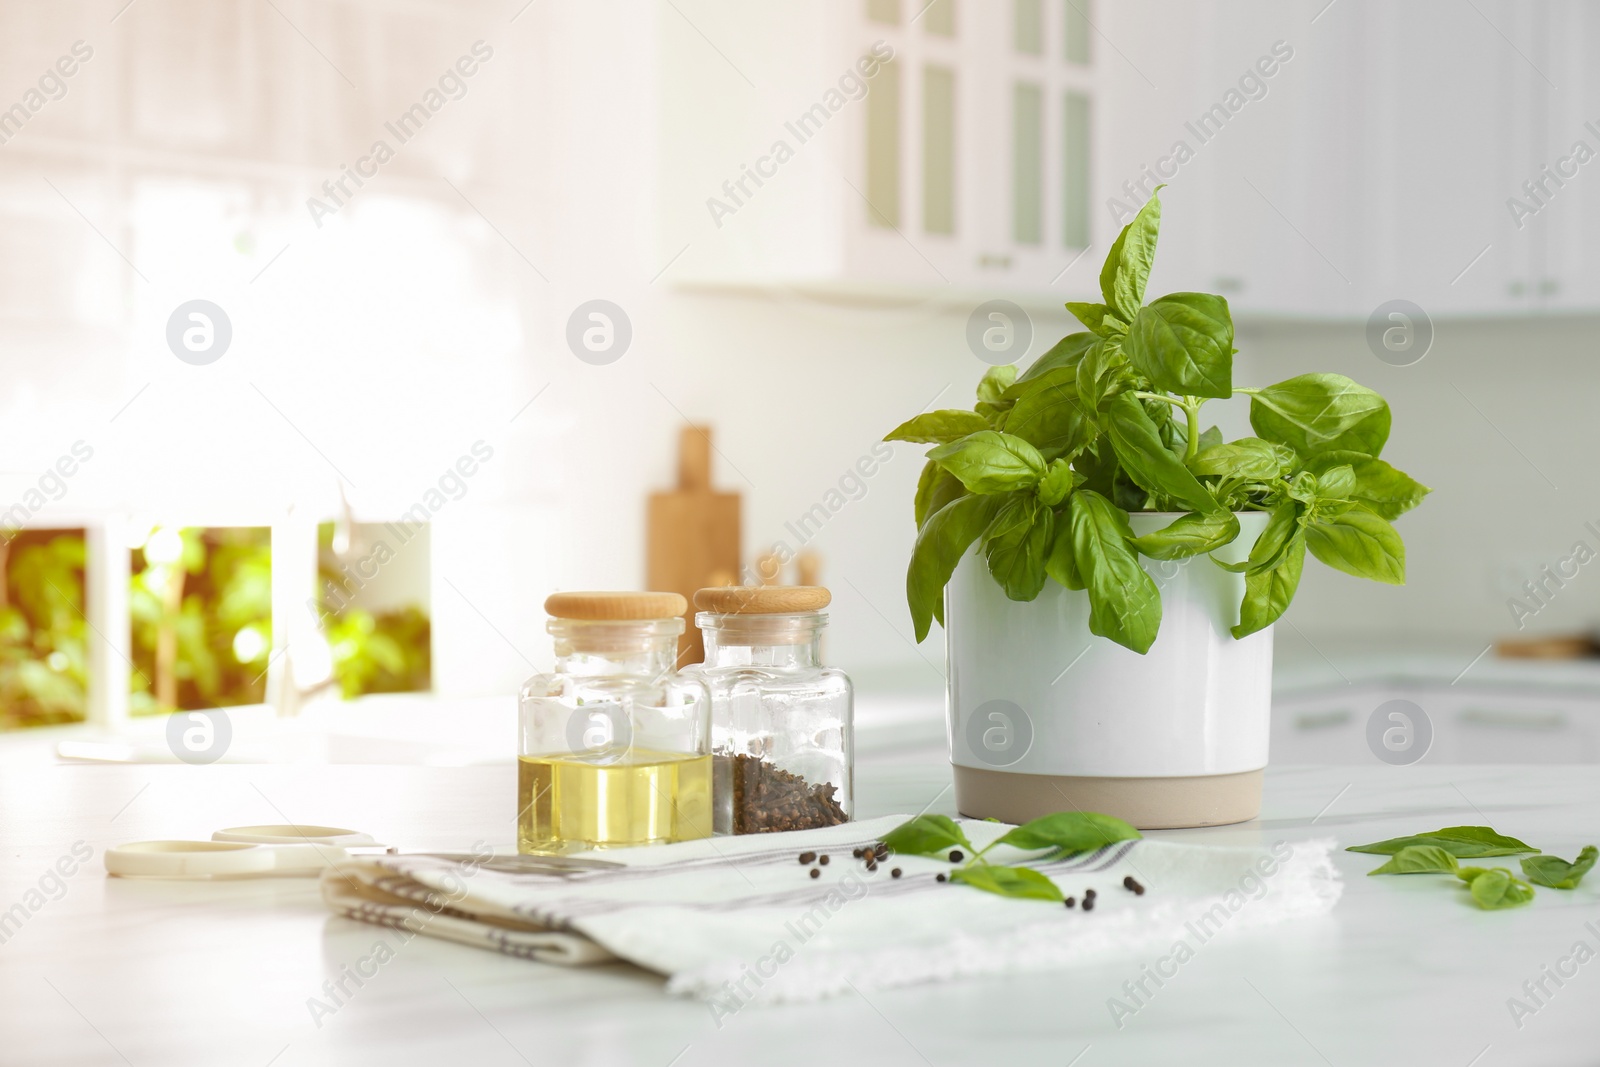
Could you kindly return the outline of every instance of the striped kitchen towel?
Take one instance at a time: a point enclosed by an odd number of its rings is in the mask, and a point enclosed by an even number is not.
[[[892,817],[806,831],[729,837],[597,853],[616,867],[524,874],[487,864],[402,855],[352,858],[323,875],[322,896],[337,914],[548,963],[573,965],[624,959],[668,977],[668,992],[697,996],[729,1010],[754,1002],[808,1001],[854,989],[871,990],[960,977],[1049,970],[1110,958],[1190,951],[1217,937],[1329,912],[1342,891],[1326,840],[1258,847],[1211,846],[1143,839],[1033,865],[1080,902],[1089,888],[1098,892],[1093,914],[1044,901],[1007,899],[935,878],[951,864],[932,858],[892,855],[872,872],[851,855],[906,820]],[[1010,827],[968,819],[962,829],[980,848]],[[1139,896],[1122,886],[1129,875],[1148,890]],[[828,856],[828,863],[797,861],[804,851]],[[1021,860],[1001,847],[988,855],[997,861]]]

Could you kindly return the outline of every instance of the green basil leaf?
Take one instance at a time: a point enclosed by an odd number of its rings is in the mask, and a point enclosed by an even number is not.
[[[1122,332],[1126,332],[1126,328],[1114,314],[1109,314],[1111,310],[1107,305],[1100,303],[1068,302],[1064,306],[1072,314],[1092,333],[1101,337],[1110,337]]]
[[[997,843],[1025,850],[1056,848],[1068,852],[1090,851],[1121,841],[1140,839],[1143,835],[1130,824],[1116,817],[1093,813],[1075,811],[1055,813],[1020,825],[1007,832]]]
[[[1181,516],[1160,530],[1134,538],[1133,543],[1140,553],[1151,558],[1165,560],[1181,559],[1212,551],[1232,542],[1240,532],[1239,520],[1232,512],[1215,511],[1207,514],[1191,512]]]
[[[1046,506],[1053,507],[1059,504],[1084,480],[1082,475],[1073,470],[1069,461],[1058,458],[1051,462],[1044,477],[1037,486],[1038,499]]]
[[[1349,500],[1356,489],[1356,479],[1353,467],[1347,464],[1330,466],[1315,474],[1317,481],[1316,502],[1321,503],[1326,501]]]
[[[1522,870],[1529,881],[1537,885],[1566,890],[1575,889],[1586,873],[1593,868],[1600,855],[1600,850],[1593,845],[1584,847],[1574,862],[1568,863],[1554,856],[1542,855],[1524,858],[1520,861]]]
[[[980,494],[1000,493],[1033,486],[1043,477],[1047,465],[1036,447],[1023,439],[993,430],[983,430],[956,441],[937,446],[927,456],[958,478],[969,491]]]
[[[1447,851],[1435,845],[1413,845],[1402,849],[1393,855],[1389,861],[1369,872],[1369,875],[1428,873],[1455,873],[1459,867],[1456,858]]]
[[[1381,459],[1355,452],[1333,451],[1313,457],[1307,461],[1307,468],[1317,474],[1336,465],[1350,465],[1355,476],[1355,487],[1351,497],[1384,519],[1392,521],[1421,502],[1431,490]]]
[[[957,847],[976,851],[958,824],[947,816],[935,814],[922,814],[902,824],[883,836],[882,841],[895,853],[905,855],[942,855]]]
[[[943,591],[956,566],[974,542],[984,533],[1007,498],[996,495],[962,496],[930,515],[920,529],[907,572],[907,597],[918,643],[926,637],[933,619],[943,622]]]
[[[1246,561],[1242,563],[1229,563],[1212,558],[1218,566],[1234,573],[1258,573],[1271,567],[1285,554],[1298,529],[1301,506],[1292,500],[1285,500],[1274,508],[1269,517],[1267,524],[1257,538]]]
[[[1064,898],[1058,887],[1046,876],[1029,868],[978,864],[972,866],[959,868],[951,872],[950,879],[1004,897],[1042,900],[1060,903]]]
[[[1342,375],[1325,373],[1302,375],[1259,390],[1252,397],[1250,422],[1260,437],[1283,444],[1308,457],[1331,451],[1354,451],[1377,457],[1390,433],[1391,417],[1389,407],[1380,395]]]
[[[1087,350],[1100,340],[1094,333],[1083,332],[1068,335],[1037,359],[1016,381],[1017,385],[1031,381],[1051,371],[1066,368],[1075,368]]]
[[[1499,834],[1490,827],[1480,826],[1456,826],[1425,833],[1389,839],[1364,845],[1347,847],[1346,851],[1374,854],[1394,855],[1404,848],[1416,845],[1435,845],[1460,858],[1486,857],[1540,852],[1540,850],[1514,838]]]
[[[1261,480],[1276,478],[1280,472],[1280,457],[1274,445],[1259,438],[1247,437],[1225,444],[1217,444],[1202,448],[1188,464],[1189,469],[1196,475]]]
[[[1133,536],[1125,514],[1099,493],[1081,489],[1071,496],[1070,519],[1074,560],[1088,592],[1090,607],[1089,630],[1143,655],[1157,637],[1161,618],[1161,602],[1158,588],[1140,564],[1130,542]]]
[[[1124,322],[1131,322],[1143,303],[1145,287],[1154,258],[1159,230],[1161,207],[1158,196],[1153,194],[1134,218],[1123,228],[1110,251],[1101,271],[1100,284],[1104,301]],[[1158,185],[1156,194],[1164,187]]]
[[[984,427],[997,430],[1002,429],[1013,403],[1006,401],[996,402],[980,401],[975,406],[975,411],[984,421]]]
[[[1326,521],[1317,521],[1306,527],[1307,541],[1312,553],[1324,564],[1354,576],[1402,586],[1405,580],[1405,547],[1399,535],[1387,521],[1361,507],[1355,507]]]
[[[1097,412],[1108,397],[1118,393],[1122,377],[1128,365],[1119,340],[1100,340],[1088,349],[1076,366],[1076,385],[1078,396],[1086,412]]]
[[[902,424],[885,436],[884,441],[897,441],[940,444],[952,441],[989,428],[987,421],[975,411],[948,409],[923,413]]]
[[[1076,565],[1069,511],[1064,511],[1057,514],[1052,542],[1045,562],[1046,572],[1050,578],[1069,590],[1083,590],[1085,585]]]
[[[1054,513],[1032,495],[1020,495],[1008,500],[985,533],[984,550],[991,574],[1011,600],[1030,601],[1037,597],[1047,579],[1045,560],[1053,536]]]
[[[1514,877],[1507,868],[1461,868],[1456,874],[1469,885],[1472,898],[1479,907],[1488,910],[1501,910],[1526,904],[1533,900],[1535,892],[1530,885]]]
[[[920,529],[926,518],[936,512],[946,504],[964,495],[966,491],[960,480],[931,460],[925,463],[919,479],[914,500],[914,513],[916,525]]]
[[[1302,574],[1305,551],[1305,539],[1299,531],[1294,531],[1282,553],[1270,564],[1261,570],[1246,572],[1245,593],[1241,603],[1239,624],[1231,628],[1233,636],[1239,639],[1264,629],[1279,619],[1292,601]],[[1266,536],[1265,531],[1257,544]]]
[[[1125,393],[1115,397],[1107,407],[1107,429],[1119,463],[1132,481],[1148,492],[1175,501],[1190,510],[1208,513],[1218,511],[1219,505],[1209,492],[1183,464],[1181,460],[1162,444],[1156,427],[1135,397]]]
[[[1096,431],[1091,412],[1078,400],[1076,367],[1063,367],[1052,371],[1030,383],[1028,391],[1017,400],[1006,419],[1004,431],[1031,443],[1043,454],[1057,456],[1075,453],[1087,444]]]
[[[1014,365],[993,366],[984,374],[977,389],[977,401],[994,403],[999,402],[1007,388],[1015,382],[1018,372]]]
[[[1129,329],[1125,349],[1132,366],[1157,387],[1178,394],[1217,398],[1232,397],[1233,325],[1225,298],[1201,293],[1177,293],[1161,297],[1138,311]]]
[[[1213,425],[1201,433],[1199,440],[1199,447],[1202,451],[1207,448],[1222,444],[1224,439],[1222,432],[1218,426]]]

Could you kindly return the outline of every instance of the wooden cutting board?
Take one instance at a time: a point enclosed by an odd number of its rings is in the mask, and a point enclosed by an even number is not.
[[[647,506],[647,585],[650,590],[681,593],[692,605],[695,592],[706,586],[739,583],[741,565],[741,498],[737,492],[723,492],[712,489],[710,427],[690,426],[680,434],[677,488],[649,495]],[[703,643],[693,620],[694,608],[686,614],[686,628],[679,645],[678,667],[700,663],[703,659]]]

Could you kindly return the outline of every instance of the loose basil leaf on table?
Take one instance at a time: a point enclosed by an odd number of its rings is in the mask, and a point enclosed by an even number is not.
[[[1111,639],[1140,654],[1147,652],[1159,630],[1161,615],[1160,593],[1131,546],[1132,534],[1125,514],[1099,493],[1080,488],[1071,498],[1070,517],[1073,551],[1077,572],[1086,587],[1090,603],[1089,629],[1092,633]]]
[[[943,591],[954,569],[970,547],[985,531],[1008,498],[1002,495],[975,495],[956,499],[931,515],[920,529],[907,573],[907,595],[912,614],[916,637],[919,642],[926,637],[934,618],[943,623]]]
[[[1033,496],[1019,495],[1008,499],[985,533],[984,550],[991,574],[1010,600],[1029,601],[1037,597],[1047,579],[1045,560],[1051,541],[1054,519],[1052,510]]]
[[[989,428],[987,420],[975,411],[947,409],[923,413],[902,424],[885,436],[884,441],[901,441],[913,443],[945,444]]]
[[[1033,486],[1044,476],[1046,469],[1044,458],[1035,446],[1020,438],[993,430],[984,430],[930,450],[928,457],[958,478],[969,491],[980,494],[1000,493]]]
[[[1086,445],[1096,432],[1092,411],[1079,399],[1076,366],[1059,368],[1029,383],[1027,391],[1020,395],[1007,415],[1004,432],[1033,444],[1043,454],[1053,456],[1074,453]]]
[[[1074,811],[1057,813],[1034,820],[1013,828],[996,842],[1025,850],[1056,848],[1068,852],[1090,851],[1121,841],[1143,838],[1141,832],[1122,819],[1107,815]]]
[[[985,864],[954,869],[950,874],[950,880],[1005,897],[1061,902],[1064,898],[1059,888],[1046,876],[1032,869]]]
[[[914,515],[916,526],[920,529],[927,517],[954,500],[964,495],[966,491],[960,480],[933,461],[927,461],[920,476],[914,500]]]
[[[942,855],[955,847],[975,851],[959,825],[946,815],[924,814],[917,816],[886,834],[881,841],[895,853],[911,855]]]
[[[1405,581],[1405,546],[1399,535],[1386,520],[1358,505],[1326,520],[1313,522],[1305,528],[1307,544],[1314,556],[1326,565],[1355,576],[1395,585],[1403,585]],[[1342,466],[1334,470],[1349,470]]]
[[[1132,543],[1144,555],[1154,559],[1167,560],[1181,559],[1212,551],[1232,542],[1240,532],[1240,522],[1232,512],[1214,511],[1208,514],[1192,512],[1180,516],[1164,528],[1135,538]]]
[[[1537,885],[1566,890],[1575,889],[1600,856],[1600,851],[1593,845],[1584,847],[1574,862],[1569,863],[1554,856],[1542,855],[1523,858],[1520,862],[1523,873],[1529,881]]]
[[[1145,288],[1153,262],[1160,227],[1161,207],[1158,197],[1154,193],[1133,219],[1122,230],[1111,248],[1100,275],[1100,284],[1103,300],[1123,322],[1130,322],[1143,304]],[[1165,186],[1157,186],[1156,194]]]
[[[1244,596],[1241,603],[1239,623],[1230,629],[1237,640],[1264,629],[1280,618],[1293,598],[1303,571],[1306,542],[1303,531],[1295,530],[1281,555],[1262,570],[1246,572]]]
[[[1176,394],[1226,399],[1232,395],[1233,326],[1225,298],[1197,293],[1175,293],[1160,298],[1139,310],[1129,328],[1124,348],[1132,367],[1158,387]]]
[[[1405,847],[1393,855],[1389,861],[1369,872],[1369,876],[1375,875],[1429,873],[1456,873],[1459,866],[1455,856],[1437,845],[1414,845]]]
[[[1388,405],[1380,395],[1342,375],[1325,373],[1302,375],[1253,392],[1250,411],[1251,424],[1259,437],[1287,445],[1305,457],[1329,451],[1354,451],[1375,457],[1379,455],[1390,431],[1391,417]]]
[[[1368,844],[1347,847],[1346,851],[1392,856],[1407,847],[1417,845],[1436,845],[1458,858],[1470,858],[1512,855],[1520,853],[1539,853],[1541,850],[1512,837],[1500,834],[1487,826],[1456,826],[1425,833],[1394,838]]]
[[[1117,458],[1132,481],[1149,493],[1173,500],[1189,510],[1209,513],[1220,509],[1210,493],[1170,450],[1162,444],[1156,428],[1137,399],[1124,392],[1111,400],[1106,411],[1106,426]]]
[[[1352,497],[1386,520],[1392,521],[1420,503],[1431,490],[1383,460],[1357,452],[1333,451],[1314,456],[1307,463],[1307,468],[1316,474],[1337,465],[1349,465],[1356,477]]]
[[[1479,907],[1488,910],[1500,910],[1527,904],[1535,897],[1535,890],[1527,883],[1515,878],[1507,868],[1485,868],[1468,867],[1457,870],[1457,876],[1468,884],[1472,898]]]

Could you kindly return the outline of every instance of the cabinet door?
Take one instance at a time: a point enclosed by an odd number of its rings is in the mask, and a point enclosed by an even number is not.
[[[1549,106],[1532,114],[1528,127],[1538,135],[1532,172],[1527,177],[1542,204],[1521,187],[1507,192],[1523,202],[1517,213],[1529,238],[1541,248],[1537,268],[1523,283],[1530,299],[1540,309],[1590,311],[1600,306],[1600,167],[1600,72],[1593,61],[1600,44],[1600,9],[1578,0],[1559,0],[1539,7],[1544,21],[1538,43],[1543,47],[1529,56],[1557,88],[1543,87]]]

